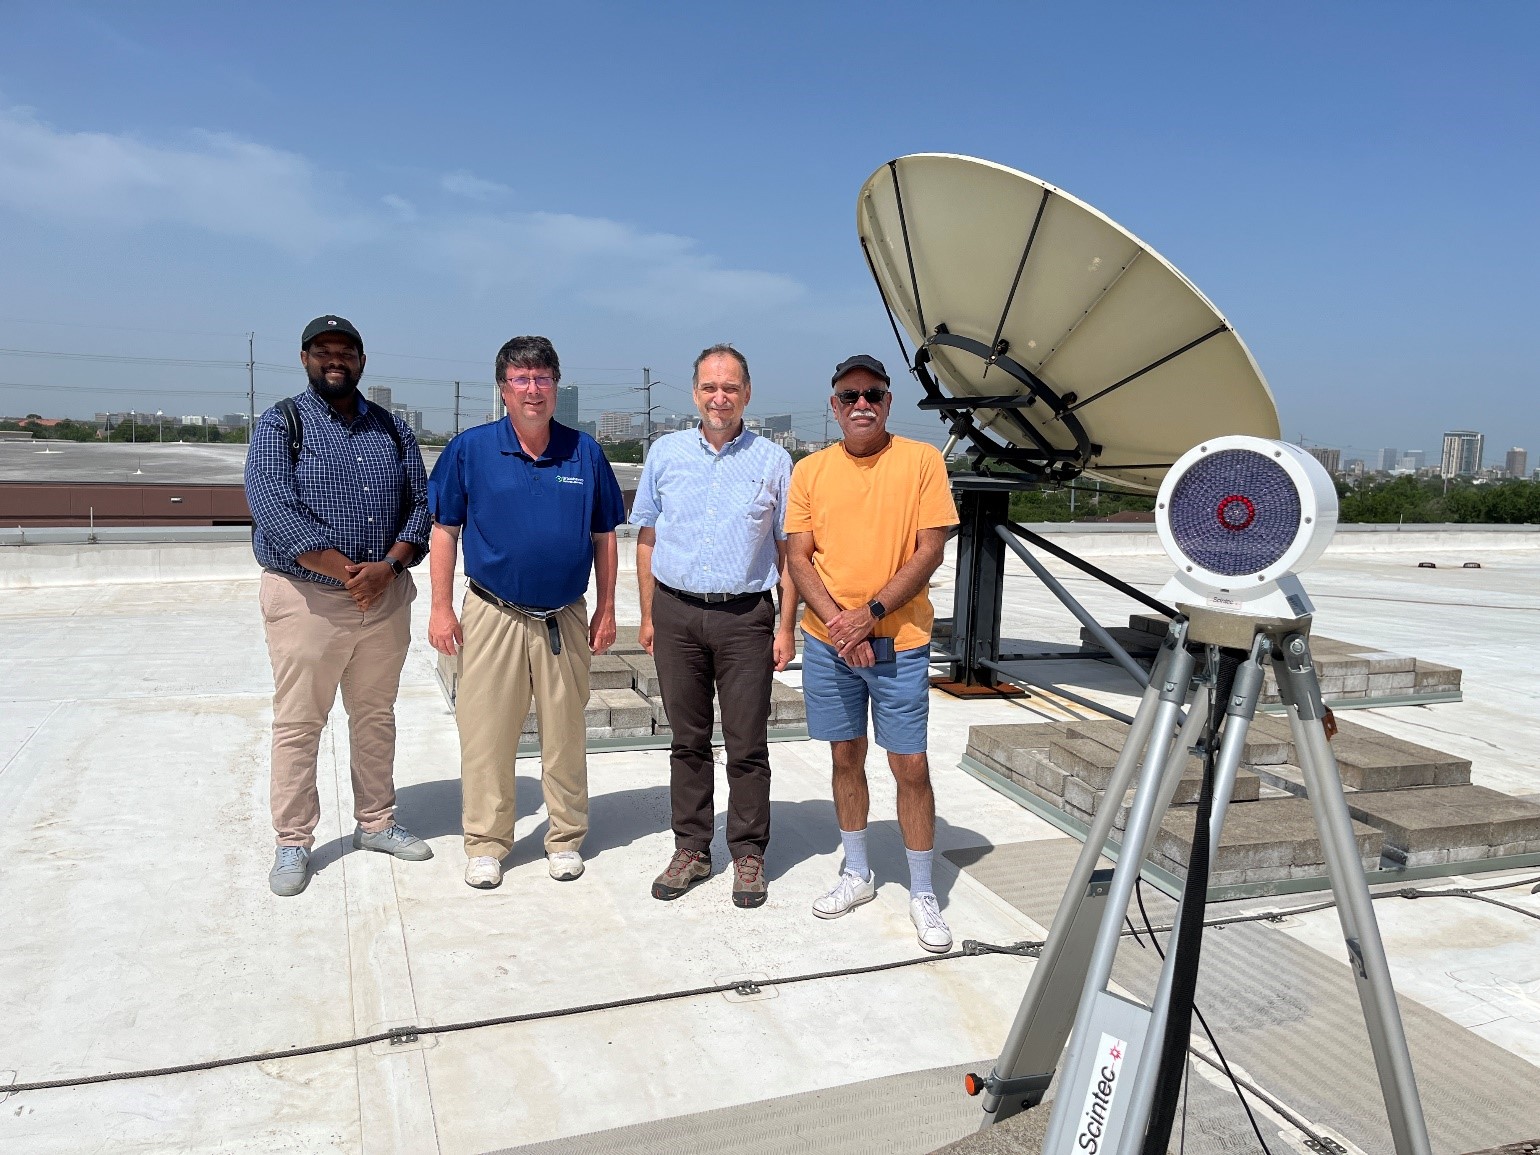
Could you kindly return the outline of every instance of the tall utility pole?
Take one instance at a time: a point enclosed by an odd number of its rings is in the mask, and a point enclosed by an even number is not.
[[[642,448],[642,457],[645,462],[652,440],[652,416],[650,368],[643,366],[643,389],[645,398],[646,410],[644,417],[644,438]]]
[[[248,419],[248,445],[252,439],[252,432],[254,428],[255,416],[254,359],[254,331],[248,333]]]
[[[454,383],[454,435],[458,435],[460,431],[460,421],[461,383],[457,379]]]

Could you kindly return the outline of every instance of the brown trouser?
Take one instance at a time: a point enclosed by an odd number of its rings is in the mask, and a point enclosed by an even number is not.
[[[270,779],[272,819],[279,845],[311,848],[320,813],[316,776],[318,744],[340,686],[348,720],[355,819],[366,832],[382,831],[392,823],[395,800],[393,769],[396,735],[394,705],[410,637],[410,605],[416,593],[410,573],[397,578],[374,608],[362,615],[347,591],[267,570],[261,580],[259,599],[275,682]]]
[[[677,848],[709,853],[714,827],[713,692],[719,701],[729,789],[726,835],[731,856],[764,855],[770,832],[770,768],[767,733],[773,677],[774,608],[770,595],[707,606],[682,599],[660,587],[653,598],[654,652],[665,710],[673,733],[671,752],[672,825]]]
[[[590,650],[585,600],[564,607],[557,616],[562,644],[560,656],[552,653],[547,623],[489,603],[470,591],[462,606],[463,649],[456,693],[456,718],[460,736],[463,800],[462,819],[467,857],[504,857],[512,847],[515,823],[515,765],[521,730],[533,697],[539,727],[543,793],[549,817],[545,851],[578,850],[588,830],[585,711],[589,697]]]

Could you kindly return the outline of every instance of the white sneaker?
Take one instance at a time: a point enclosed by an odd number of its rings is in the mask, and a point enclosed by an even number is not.
[[[573,850],[551,852],[547,855],[549,872],[552,878],[559,881],[568,881],[578,878],[584,871],[584,863],[579,853]]]
[[[842,871],[835,887],[812,904],[814,914],[818,917],[828,919],[842,916],[858,905],[871,901],[875,896],[874,873],[869,871],[866,879],[847,871]]]
[[[910,897],[910,915],[916,929],[919,942],[922,948],[933,953],[944,953],[950,950],[952,945],[952,935],[940,912],[937,897],[933,894],[925,893]]]
[[[503,873],[500,861],[496,858],[488,856],[471,857],[466,866],[465,880],[468,885],[480,889],[491,889],[500,885]]]

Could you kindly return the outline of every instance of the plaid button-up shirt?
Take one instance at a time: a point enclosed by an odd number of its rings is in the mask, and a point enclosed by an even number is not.
[[[359,397],[357,416],[349,423],[309,388],[295,399],[304,434],[299,460],[291,463],[286,423],[276,406],[264,412],[253,430],[245,471],[246,494],[253,518],[253,550],[262,567],[338,588],[335,579],[300,566],[295,559],[304,553],[334,548],[354,562],[380,561],[398,540],[416,546],[415,565],[426,551],[430,521],[426,499],[427,481],[421,453],[411,429],[392,415]],[[401,453],[383,422],[393,422],[401,438]]]

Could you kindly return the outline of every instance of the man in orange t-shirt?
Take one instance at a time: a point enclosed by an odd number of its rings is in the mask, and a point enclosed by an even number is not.
[[[909,862],[911,915],[922,947],[935,953],[949,950],[952,940],[930,883],[934,840],[934,800],[927,759],[929,647],[933,613],[927,594],[927,581],[941,562],[949,528],[958,522],[942,456],[934,446],[889,434],[885,426],[891,409],[890,379],[880,361],[858,354],[834,369],[832,406],[844,439],[796,464],[787,503],[788,566],[805,604],[803,686],[810,736],[831,742],[834,803],[846,860],[837,885],[813,904],[815,916],[834,918],[875,897],[875,879],[868,865],[865,839],[869,802],[865,765],[868,709],[877,743],[885,749],[897,788],[897,815]]]

